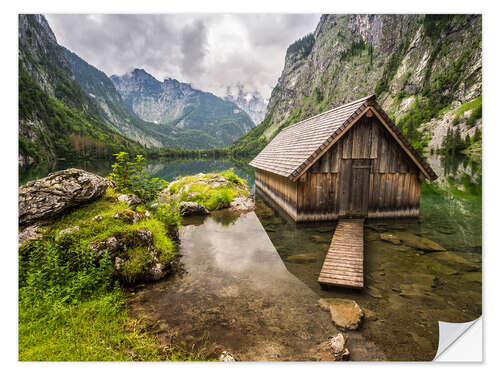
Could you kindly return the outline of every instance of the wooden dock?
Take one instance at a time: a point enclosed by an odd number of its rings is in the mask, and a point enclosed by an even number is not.
[[[318,280],[319,284],[332,285],[353,288],[363,288],[363,260],[364,256],[363,231],[364,219],[340,219],[338,223],[320,273]]]

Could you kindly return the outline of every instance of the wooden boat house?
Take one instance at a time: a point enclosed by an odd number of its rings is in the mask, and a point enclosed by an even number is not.
[[[332,220],[340,218],[365,218],[416,217],[419,213],[421,183],[424,179],[435,180],[436,174],[410,144],[377,103],[373,95],[338,107],[299,122],[282,130],[249,164],[255,168],[255,183],[257,188],[268,196],[297,222],[308,221]]]

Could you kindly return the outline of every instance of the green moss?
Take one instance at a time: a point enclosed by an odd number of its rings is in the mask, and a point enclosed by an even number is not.
[[[213,210],[218,209],[229,207],[232,200],[237,196],[238,196],[238,192],[234,189],[226,187],[226,188],[217,189],[209,194],[207,201],[206,199],[205,205],[209,210]]]
[[[120,271],[123,276],[127,282],[132,283],[136,282],[144,275],[148,272],[148,268],[153,264],[154,260],[147,249],[143,246],[139,246],[127,250],[127,258],[122,266],[121,265]]]
[[[482,117],[482,96],[480,96],[469,102],[465,103],[455,110],[455,116],[453,122],[454,126],[464,119],[464,114],[468,111],[472,111],[466,121],[467,125],[471,126],[474,125],[477,120]]]
[[[240,195],[247,197],[249,194],[249,189],[246,181],[235,174],[233,169],[229,169],[218,173],[209,173],[202,175],[188,176],[184,177],[172,184],[169,190],[172,193],[179,193],[179,201],[193,201],[204,205],[209,210],[214,210],[229,207],[233,199]],[[207,181],[218,178],[222,177],[227,181],[219,183],[219,186],[210,185]]]

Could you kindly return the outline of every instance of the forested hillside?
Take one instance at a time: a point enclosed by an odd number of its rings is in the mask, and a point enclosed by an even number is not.
[[[110,128],[100,114],[99,106],[86,94],[75,80],[64,49],[58,45],[54,35],[44,17],[40,15],[19,15],[19,164],[24,165],[37,163],[60,158],[85,158],[110,157],[114,153],[125,149],[138,152],[143,149],[139,144],[126,138]]]

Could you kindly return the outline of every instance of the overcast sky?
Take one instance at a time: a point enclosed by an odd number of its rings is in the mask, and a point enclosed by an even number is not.
[[[121,75],[135,68],[142,68],[160,80],[169,77],[191,83],[193,87],[223,96],[226,87],[241,84],[249,91],[257,90],[267,99],[282,71],[286,49],[292,42],[314,30],[320,18],[320,14],[228,14],[213,14],[127,15],[58,15],[50,14],[46,17],[59,42],[108,75],[117,74]]]

